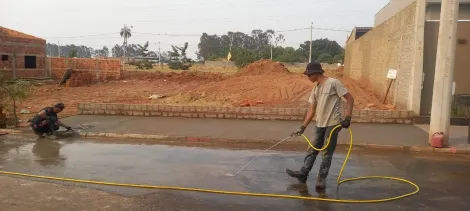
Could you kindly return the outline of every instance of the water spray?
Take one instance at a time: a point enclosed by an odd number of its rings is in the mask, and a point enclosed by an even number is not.
[[[235,173],[226,173],[223,175],[230,177],[234,177],[238,175],[241,171],[258,158],[268,151],[280,144],[287,140],[293,136],[293,134],[291,134],[291,135],[280,141],[268,148],[255,157],[243,166]]]

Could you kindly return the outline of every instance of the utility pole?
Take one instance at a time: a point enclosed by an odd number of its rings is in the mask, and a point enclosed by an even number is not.
[[[160,68],[164,67],[162,65],[161,58],[161,54],[160,41],[158,42],[159,48],[158,47],[159,57],[159,64]]]
[[[312,38],[313,34],[313,22],[311,22],[310,33],[310,41],[309,56],[309,63],[313,62],[311,61],[312,59],[311,60],[312,56],[312,42],[313,36]]]
[[[439,33],[436,62],[433,93],[429,136],[429,142],[434,134],[440,132],[444,133],[444,146],[448,146],[448,140],[450,128],[451,107],[452,101],[452,94],[454,71],[455,63],[456,37],[458,21],[459,1],[457,0],[445,0],[447,1],[442,1]]]
[[[124,37],[123,48],[123,60],[125,64],[126,56],[126,51],[127,41],[127,37],[126,39],[127,35],[125,31]]]
[[[270,54],[270,59],[273,60],[273,47],[271,43]]]
[[[60,46],[60,42],[58,42],[58,57],[60,57],[61,51]]]

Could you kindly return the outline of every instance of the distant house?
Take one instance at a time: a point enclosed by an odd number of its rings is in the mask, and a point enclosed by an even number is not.
[[[0,73],[7,77],[12,79],[30,77],[47,77],[46,64],[46,40],[0,26]]]

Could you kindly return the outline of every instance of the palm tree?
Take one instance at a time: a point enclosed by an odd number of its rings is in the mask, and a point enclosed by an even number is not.
[[[125,24],[123,28],[121,28],[120,35],[120,36],[124,38],[123,47],[124,48],[123,51],[123,56],[124,60],[126,58],[127,42],[128,38],[132,37],[131,36],[131,31],[132,25],[130,28],[126,25]]]

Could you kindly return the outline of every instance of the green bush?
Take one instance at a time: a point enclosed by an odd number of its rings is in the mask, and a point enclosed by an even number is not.
[[[155,64],[155,62],[147,60],[134,60],[136,61],[131,61],[127,63],[130,65],[136,66],[137,69],[152,69],[154,64]]]
[[[16,114],[16,106],[17,102],[27,98],[31,94],[30,90],[31,84],[27,81],[18,80],[14,81],[8,81],[0,72],[0,107],[3,107],[5,112],[7,112],[12,115],[8,116],[7,117],[10,123],[12,119],[14,123],[16,121],[15,126],[18,121]]]

